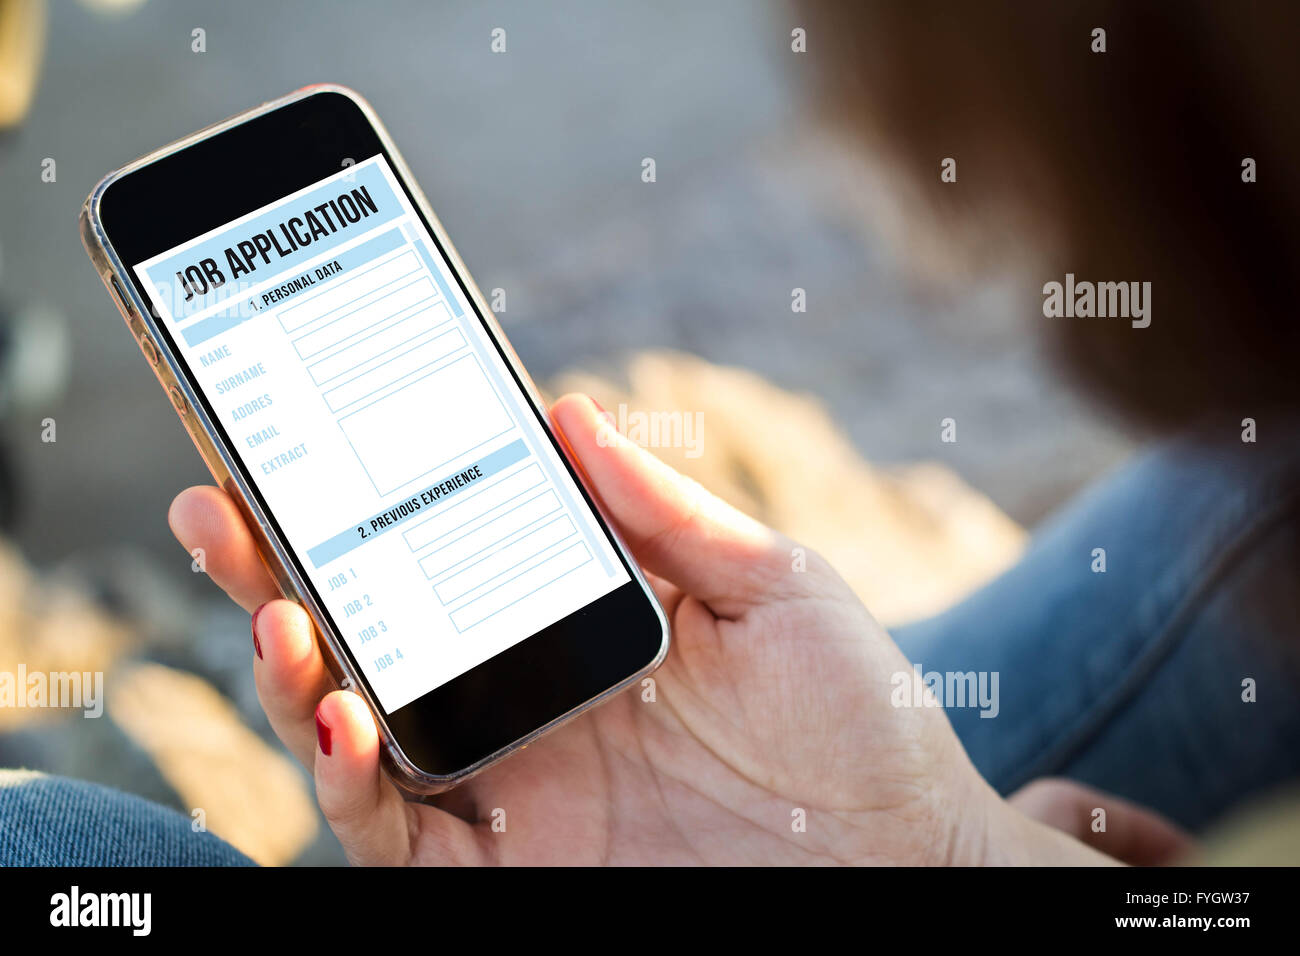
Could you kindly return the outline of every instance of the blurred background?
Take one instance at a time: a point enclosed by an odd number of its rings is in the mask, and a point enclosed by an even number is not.
[[[906,263],[889,212],[894,183],[843,145],[817,120],[813,35],[804,54],[790,49],[797,9],[747,0],[712,2],[287,3],[0,0],[0,319],[6,597],[0,667],[105,669],[107,713],[101,721],[34,712],[0,714],[0,766],[24,766],[108,783],[202,815],[209,827],[264,862],[336,863],[340,851],[317,819],[306,780],[269,735],[252,690],[247,616],[226,601],[170,536],[164,516],[174,494],[208,476],[80,246],[75,220],[84,197],[107,172],[173,139],[303,85],[330,80],[357,88],[383,118],[482,289],[505,291],[501,321],[526,366],[549,393],[581,386],[612,410],[620,404],[703,415],[703,455],[656,449],[730,499],[827,553],[887,624],[938,610],[1015,559],[1026,528],[1125,455],[1132,440],[1059,382],[1006,293],[1022,262],[977,283],[933,284]],[[820,494],[796,494],[788,469],[816,462]],[[958,441],[940,442],[941,421],[957,418]],[[506,30],[506,53],[491,52],[491,30]],[[655,159],[656,182],[642,182],[642,159]],[[792,312],[793,289],[805,289],[807,312]],[[58,440],[42,440],[52,418]]]

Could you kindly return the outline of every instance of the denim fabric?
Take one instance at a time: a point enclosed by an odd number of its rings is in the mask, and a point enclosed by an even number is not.
[[[0,866],[249,866],[253,862],[213,834],[193,831],[190,820],[178,812],[102,786],[24,771],[0,771]]]
[[[977,708],[948,708],[948,715],[979,771],[1003,794],[1043,775],[1063,775],[1151,806],[1193,830],[1200,828],[1243,799],[1300,775],[1300,428],[1261,420],[1260,442],[1242,443],[1237,429],[1226,428],[1214,442],[1203,434],[1160,446],[1096,486],[1041,529],[1017,566],[954,608],[933,619],[897,629],[894,636],[909,659],[927,671],[998,671],[1001,708],[996,718],[980,718]],[[1093,572],[1095,548],[1105,548],[1106,572]],[[1245,679],[1256,682],[1257,702],[1243,702]]]

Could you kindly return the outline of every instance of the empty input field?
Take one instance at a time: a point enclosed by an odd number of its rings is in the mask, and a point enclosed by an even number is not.
[[[570,517],[562,516],[547,523],[475,562],[434,586],[434,591],[443,605],[453,601],[539,556],[548,549],[577,533]]]
[[[420,263],[414,251],[409,251],[385,262],[367,269],[298,304],[287,307],[279,314],[279,321],[286,332],[291,334],[334,312],[352,305],[357,306],[363,305],[393,282],[418,270]]]
[[[423,334],[451,320],[451,315],[444,302],[439,302],[428,308],[424,308],[370,335],[311,365],[308,370],[317,386],[349,373],[366,371],[383,362],[376,359],[389,360],[398,356],[395,350]]]
[[[458,608],[449,615],[454,626],[461,633],[585,565],[591,560],[591,555],[585,543],[578,542],[536,565],[507,580],[500,586]]]
[[[384,294],[362,306],[338,310],[338,316],[329,318],[326,322],[294,340],[294,346],[300,358],[307,359],[339,344],[431,298],[434,293],[431,281],[425,276]]]
[[[339,419],[340,426],[379,494],[385,495],[507,432],[514,424],[475,356],[471,353]]]
[[[467,343],[458,328],[420,344],[324,393],[324,398],[331,411],[337,412],[354,403],[374,394],[404,377],[430,365],[464,347]]]
[[[546,517],[560,510],[560,503],[554,491],[547,490],[518,504],[504,513],[465,533],[435,550],[420,560],[420,566],[428,578],[433,578],[501,544],[514,535]]]
[[[418,551],[442,537],[460,531],[470,531],[485,521],[491,519],[502,506],[543,483],[544,477],[539,466],[534,463],[483,488],[428,519],[402,533],[412,551]]]

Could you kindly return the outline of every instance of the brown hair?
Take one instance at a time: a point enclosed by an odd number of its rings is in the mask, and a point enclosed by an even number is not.
[[[1046,272],[1030,291],[1041,310],[1041,284],[1073,272],[1079,280],[1152,282],[1152,323],[1142,330],[1121,319],[1042,319],[1060,356],[1082,381],[1140,418],[1166,426],[1214,411],[1252,417],[1269,404],[1295,404],[1300,395],[1300,327],[1292,313],[1300,240],[1296,97],[1300,89],[1300,3],[1116,1],[1086,5],[1040,0],[933,3],[922,0],[805,0],[808,56],[824,60],[818,83],[828,108],[905,168],[940,215],[965,217],[1008,208],[1039,231],[1019,238],[1046,251]],[[957,183],[940,182],[940,163],[945,156],[957,159]],[[1258,182],[1243,182],[1243,160],[1256,161]],[[1106,52],[1093,52],[1095,27],[1105,29]]]

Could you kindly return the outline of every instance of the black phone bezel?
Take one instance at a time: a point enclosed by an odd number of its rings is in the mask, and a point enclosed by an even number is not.
[[[451,261],[386,145],[357,102],[341,92],[326,89],[309,94],[203,138],[116,178],[99,194],[99,226],[142,301],[151,301],[130,267],[340,171],[346,158],[358,163],[375,155],[385,155],[441,255]],[[656,609],[618,548],[614,548],[631,581],[395,711],[381,714],[396,745],[419,771],[435,777],[456,776],[644,670],[661,655],[667,636]],[[233,451],[230,436],[206,399],[164,322],[154,321],[155,331],[203,406],[208,419],[286,552],[356,674],[364,681],[364,673],[251,476]],[[542,414],[533,405],[506,352],[457,269],[452,269],[458,284],[532,409],[603,533],[614,543],[608,528]]]

